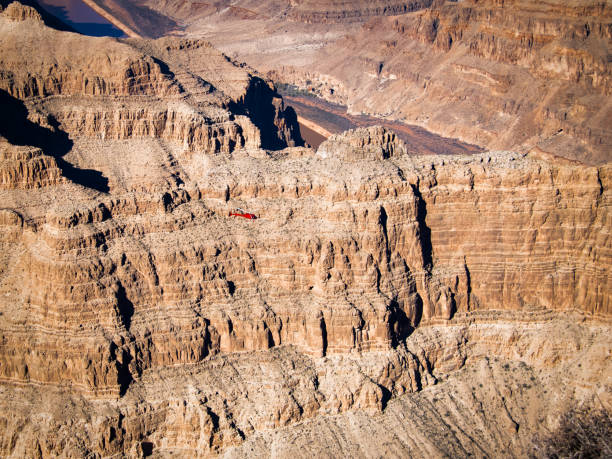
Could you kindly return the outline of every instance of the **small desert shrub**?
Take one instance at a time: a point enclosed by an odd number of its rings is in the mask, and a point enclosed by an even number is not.
[[[535,458],[559,459],[564,458],[578,459],[607,458],[612,457],[612,420],[609,413],[605,409],[582,406],[572,408],[561,415],[559,425],[554,431],[534,437],[532,448],[530,452],[530,457]]]

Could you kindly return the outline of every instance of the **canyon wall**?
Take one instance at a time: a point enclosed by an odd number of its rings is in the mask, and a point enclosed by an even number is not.
[[[4,108],[0,119],[0,247],[0,455],[12,457],[93,456],[243,456],[276,448],[280,458],[295,455],[301,444],[313,454],[349,455],[362,443],[362,455],[474,455],[525,454],[531,434],[551,424],[566,401],[598,396],[607,404],[612,383],[609,334],[611,314],[610,165],[584,166],[537,150],[448,157],[417,155],[383,127],[362,129],[331,137],[315,151],[301,146],[293,115],[267,82],[199,40],[168,38],[153,41],[96,39],[47,29],[27,7],[22,14],[0,14],[0,99]],[[92,53],[110,63],[97,70],[89,65]],[[257,216],[252,220],[229,215],[238,207]]]
[[[0,91],[5,104],[18,105],[23,101],[20,111],[27,109],[31,119],[41,113],[59,125],[68,136],[122,139],[136,137],[160,138],[175,142],[183,142],[186,149],[229,153],[236,148],[262,146],[273,149],[302,143],[294,112],[286,109],[271,84],[233,64],[231,60],[205,42],[189,40],[174,42],[162,39],[155,42],[86,37],[76,34],[62,33],[44,26],[32,7],[7,6],[0,45],[5,50],[0,60]],[[201,74],[209,75],[209,81],[202,79]],[[10,11],[32,12],[19,15]],[[21,26],[22,20],[28,28]]]
[[[415,13],[370,21],[359,33],[338,42],[325,53],[329,62],[321,73],[329,73],[342,81],[351,110],[377,113],[420,124],[434,131],[495,149],[537,146],[549,152],[591,163],[609,162],[612,140],[608,127],[611,116],[609,107],[611,70],[608,57],[612,36],[612,9],[605,3],[590,4],[561,2],[547,3],[518,1],[514,2],[474,2],[448,3]],[[347,70],[356,66],[358,61],[366,71],[359,78]]]
[[[577,310],[590,316],[610,316],[610,241],[607,233],[610,167],[591,168],[553,163],[514,153],[481,155],[451,160],[397,154],[386,160],[358,156],[350,161],[336,156],[325,142],[316,157],[307,159],[213,160],[195,181],[164,193],[100,197],[90,204],[68,205],[47,209],[28,226],[24,215],[5,233],[22,248],[6,270],[7,299],[21,306],[8,319],[16,323],[4,331],[3,378],[10,381],[71,382],[95,394],[118,394],[145,370],[181,363],[194,363],[215,354],[268,349],[289,344],[310,355],[392,349],[421,324],[451,319],[454,314],[478,310]],[[227,215],[234,201],[258,214],[256,222],[240,222]],[[38,333],[36,349],[17,345],[24,333],[41,322],[51,329]],[[20,213],[19,207],[9,207],[11,215]],[[51,327],[58,318],[61,328]]]
[[[612,8],[609,2],[552,1],[542,2],[527,0],[506,1],[488,0],[401,2],[390,1],[370,2],[291,2],[273,1],[253,3],[246,0],[233,3],[232,8],[249,10],[251,15],[232,14],[221,1],[216,9],[181,16],[177,9],[180,2],[168,2],[156,7],[160,13],[180,17],[189,36],[204,36],[225,52],[247,62],[277,81],[295,85],[304,91],[347,106],[350,113],[364,113],[421,126],[433,132],[491,149],[528,151],[535,148],[590,164],[601,164],[609,161],[612,147],[610,102],[612,82],[609,54],[612,37]]]
[[[449,159],[390,154],[379,160],[388,145],[381,139],[380,150],[355,150],[355,158],[335,157],[328,145],[315,156],[303,150],[290,150],[278,157],[197,158],[177,155],[192,180],[165,192],[140,192],[48,205],[50,194],[73,192],[73,185],[53,185],[38,196],[40,203],[25,209],[19,205],[22,193],[4,194],[2,298],[2,381],[6,388],[41,386],[86,399],[75,406],[106,400],[105,427],[96,428],[96,445],[86,442],[83,450],[111,454],[129,447],[186,448],[191,452],[220,453],[262,430],[354,410],[380,411],[393,398],[428,387],[438,378],[484,356],[519,359],[537,368],[553,366],[571,357],[577,338],[558,333],[557,312],[574,322],[589,321],[585,347],[606,350],[607,322],[610,315],[609,167],[589,168],[517,153],[479,155]],[[159,391],[165,377],[180,385],[176,408]],[[250,386],[272,370],[282,378],[261,394]],[[235,204],[258,214],[252,222],[227,216]],[[50,443],[39,446],[50,455],[67,447]],[[599,369],[591,369],[589,387],[598,387]],[[141,391],[158,393],[143,406]],[[26,442],[9,422],[6,432]],[[257,376],[263,358],[272,368]],[[193,377],[201,395],[189,395]],[[16,443],[3,451],[19,455]],[[59,435],[51,428],[49,438]]]

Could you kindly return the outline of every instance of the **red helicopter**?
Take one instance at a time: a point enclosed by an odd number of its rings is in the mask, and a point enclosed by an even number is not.
[[[234,216],[241,217],[252,220],[256,219],[257,217],[255,214],[249,213],[240,208],[237,208],[235,212],[231,212],[230,211],[229,216]]]

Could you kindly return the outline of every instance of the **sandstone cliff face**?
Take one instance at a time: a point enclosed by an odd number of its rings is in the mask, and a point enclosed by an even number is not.
[[[46,113],[58,121],[62,130],[72,138],[83,137],[122,139],[140,137],[160,138],[182,144],[191,151],[202,150],[210,153],[231,152],[237,148],[263,146],[269,148],[279,148],[302,143],[294,114],[286,110],[272,88],[259,78],[236,66],[226,57],[205,42],[189,40],[172,42],[162,40],[150,43],[137,40],[119,41],[107,38],[95,38],[60,32],[45,27],[36,15],[18,14],[19,11],[37,11],[14,2],[5,10],[0,45],[4,51],[0,61],[0,88],[8,99],[23,100],[28,111]],[[262,113],[250,108],[245,101],[254,102]],[[13,22],[15,17],[26,22],[23,26]]]
[[[506,317],[506,325],[478,323],[471,317],[472,325],[426,328],[415,334],[408,352],[394,356],[383,352],[314,360],[287,347],[265,352],[215,357],[195,366],[178,366],[143,375],[118,402],[91,400],[66,389],[47,387],[43,390],[2,385],[3,403],[14,414],[2,420],[5,455],[56,455],[119,454],[134,458],[151,453],[161,456],[182,455],[205,457],[217,454],[232,457],[245,457],[253,448],[257,455],[276,447],[280,458],[311,451],[315,454],[354,454],[361,457],[378,454],[426,454],[437,457],[469,453],[479,456],[504,454],[518,457],[529,443],[529,436],[547,422],[546,417],[566,394],[575,377],[587,391],[600,385],[601,373],[583,368],[590,357],[600,361],[604,355],[606,328],[588,327],[557,319],[552,324],[539,316],[536,323],[511,326],[512,317]],[[425,370],[413,362],[420,353],[440,352],[433,371],[441,377],[434,386],[424,380],[417,393],[392,396],[382,413],[377,409],[376,396],[383,391],[375,383],[396,379],[400,368],[410,363],[412,376]],[[507,364],[491,355],[494,344],[501,350],[522,350],[521,354],[510,356],[523,362]],[[536,351],[538,361],[556,360],[554,367],[528,364]],[[441,368],[443,363],[447,370],[457,363],[465,368],[448,376]],[[477,346],[457,346],[466,339]],[[65,426],[67,417],[73,421],[68,430]],[[551,397],[551,386],[558,387]],[[541,400],[552,402],[542,406]]]
[[[203,117],[201,113],[184,103],[170,104],[161,109],[154,104],[124,104],[119,108],[113,107],[107,108],[89,106],[82,100],[76,103],[59,107],[54,116],[65,131],[73,137],[87,137],[105,139],[157,138],[176,143],[191,151],[205,152],[210,154],[221,153],[230,153],[245,146],[259,147],[260,132],[246,116],[239,116],[232,119],[227,115],[219,120],[210,120]]]
[[[49,187],[38,196],[39,204],[23,209],[19,192],[2,192],[7,208],[2,244],[8,257],[2,273],[2,379],[7,386],[41,384],[62,391],[68,386],[88,403],[103,399],[108,412],[94,438],[81,447],[105,455],[129,449],[134,454],[150,443],[166,451],[184,447],[190,451],[221,452],[261,430],[354,409],[381,410],[390,398],[428,386],[439,377],[485,355],[522,359],[535,366],[552,365],[574,345],[572,339],[549,351],[535,332],[517,331],[511,320],[506,333],[498,334],[506,316],[486,311],[515,310],[537,330],[558,311],[609,320],[610,308],[609,178],[609,167],[589,168],[510,152],[449,159],[394,154],[389,160],[366,156],[359,145],[378,144],[399,152],[402,146],[375,128],[365,138],[354,132],[338,144],[356,144],[353,159],[345,149],[324,158],[291,154],[207,158],[176,154],[183,178],[166,192],[99,195],[95,198],[70,184]],[[167,377],[181,385],[175,401],[149,394]],[[259,214],[256,221],[238,221],[226,214],[236,204]],[[48,198],[71,192],[72,202],[47,206]],[[264,393],[253,394],[269,372],[279,373],[278,383],[267,380]],[[57,454],[66,448],[49,441],[39,446],[48,454]],[[494,321],[492,328],[469,328],[470,320]],[[5,447],[6,454],[19,454],[17,440]],[[16,425],[6,420],[6,431],[19,438]],[[590,343],[603,339],[594,328]],[[458,327],[450,334],[442,324]],[[255,370],[264,361],[271,369]]]
[[[531,435],[543,424],[551,425],[565,398],[585,399],[595,393],[608,403],[611,383],[609,330],[611,313],[610,166],[586,167],[536,151],[528,153],[500,152],[450,158],[414,155],[391,132],[377,127],[332,137],[317,152],[299,147],[268,151],[257,146],[292,142],[291,118],[270,87],[200,41],[165,39],[112,42],[124,54],[152,60],[167,86],[151,85],[151,75],[139,81],[141,93],[93,95],[80,91],[21,99],[5,85],[0,95],[5,110],[0,122],[0,249],[0,454],[9,457],[96,456],[242,456],[280,444],[279,457],[294,455],[301,445],[312,454],[349,455],[361,444],[369,456],[377,446],[383,454],[476,455],[523,454]],[[0,16],[0,29],[29,37],[28,33],[52,36],[61,48],[67,39],[77,55],[81,42],[74,36],[46,30],[36,21],[13,23]],[[256,221],[228,216],[236,206],[257,214]],[[20,58],[12,42],[2,62]],[[112,75],[106,88],[125,87]],[[259,127],[277,126],[266,139]],[[452,436],[443,433],[469,418]],[[32,53],[26,58],[39,63],[45,59]],[[365,445],[364,434],[378,439]],[[346,425],[358,426],[349,436]]]
[[[61,171],[53,157],[44,154],[40,149],[29,147],[23,147],[19,148],[12,145],[7,142],[0,142],[0,188],[5,189],[28,188],[37,188],[62,183],[65,179],[62,175]]]

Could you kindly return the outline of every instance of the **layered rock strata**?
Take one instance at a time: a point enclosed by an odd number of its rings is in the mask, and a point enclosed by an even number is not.
[[[234,64],[225,56],[205,42],[191,40],[146,42],[139,40],[118,41],[110,38],[102,39],[61,32],[45,27],[33,8],[21,6],[15,2],[8,6],[4,14],[0,44],[4,52],[0,60],[0,88],[3,98],[14,105],[20,99],[30,113],[43,113],[53,117],[70,137],[84,137],[120,139],[139,137],[151,137],[184,144],[185,149],[229,153],[237,148],[254,147],[279,148],[301,142],[295,114],[287,110],[271,85]],[[34,13],[19,15],[13,11],[30,11]],[[279,133],[271,138],[269,132]]]
[[[58,345],[58,359],[38,358],[29,351],[14,350],[15,355],[2,366],[5,377],[77,381],[92,391],[119,391],[122,383],[120,370],[135,377],[143,369],[169,363],[176,354],[181,362],[198,361],[211,354],[248,350],[259,350],[290,343],[315,356],[354,350],[383,350],[402,340],[422,321],[451,318],[454,313],[479,309],[580,309],[586,313],[606,316],[610,314],[608,208],[609,167],[593,168],[549,164],[514,154],[499,154],[452,161],[402,156],[392,161],[357,160],[351,163],[337,159],[277,160],[209,161],[206,173],[184,187],[151,196],[99,197],[94,203],[50,209],[34,218],[33,234],[36,250],[24,250],[10,271],[20,276],[18,298],[25,299],[26,323],[47,322],[47,318],[58,317],[73,331],[64,337],[73,344]],[[90,313],[104,318],[102,342],[88,351],[76,330]],[[235,201],[259,215],[258,223],[237,222],[226,215]],[[140,313],[155,306],[164,305],[156,326],[161,334],[153,334],[147,322],[141,323]],[[52,370],[58,361],[73,361],[69,371]],[[169,344],[163,338],[177,320],[180,325]],[[124,367],[118,349],[128,353],[133,361]],[[129,250],[129,241],[138,236],[140,250]],[[101,353],[103,342],[109,358],[92,358]],[[110,366],[86,368],[90,361]],[[97,304],[88,314],[81,307]]]
[[[52,157],[44,154],[41,149],[30,147],[16,147],[6,142],[0,142],[0,188],[5,189],[28,188],[38,188],[62,183],[65,179],[62,175],[62,171],[58,166],[57,161]]]
[[[372,456],[378,454],[394,455],[425,454],[434,457],[471,454],[480,457],[496,455],[521,456],[528,450],[531,436],[545,425],[551,426],[566,397],[575,397],[576,381],[580,381],[578,393],[592,393],[609,385],[609,366],[604,365],[609,326],[576,324],[580,316],[519,316],[495,316],[457,320],[453,326],[423,327],[412,336],[408,349],[390,353],[343,354],[315,360],[286,346],[268,351],[212,357],[197,365],[169,367],[160,371],[146,373],[116,402],[85,398],[72,390],[50,387],[0,385],[4,409],[12,414],[0,418],[3,434],[2,451],[6,456],[109,455],[118,454],[130,457],[179,455],[196,457],[265,455],[272,449],[279,458],[305,454]],[[384,388],[392,381],[396,383],[391,398]],[[403,383],[409,393],[399,394]],[[404,381],[397,380],[400,373],[404,373]]]
[[[610,245],[608,232],[609,167],[589,168],[537,159],[537,155],[489,154],[452,160],[398,155],[386,160],[365,157],[357,148],[355,161],[332,157],[208,159],[193,181],[162,194],[107,197],[24,211],[16,194],[5,194],[3,201],[18,218],[6,220],[5,252],[10,254],[2,279],[3,316],[2,377],[6,383],[68,385],[90,397],[118,397],[148,373],[244,351],[264,351],[289,345],[307,355],[322,356],[358,352],[389,352],[405,340],[416,328],[477,310],[576,310],[591,316],[610,316]],[[427,364],[402,362],[381,390],[379,380],[361,403],[351,395],[347,406],[380,406],[386,392],[414,390],[424,383],[409,368],[435,366],[435,353],[426,352]],[[226,215],[234,202],[259,214],[255,222],[234,220]],[[193,175],[195,157],[179,158]],[[26,347],[21,343],[35,331],[36,340]]]
[[[142,77],[134,87],[100,74],[101,88],[140,88],[138,94],[86,94],[76,91],[26,97],[10,88],[29,87],[7,63],[18,58],[16,42],[2,42],[8,50],[0,59],[13,76],[2,81],[3,112],[0,177],[0,454],[9,457],[95,456],[242,456],[279,447],[278,456],[293,456],[303,443],[309,453],[335,455],[372,454],[376,445],[384,455],[524,455],[530,436],[543,425],[552,425],[565,400],[598,396],[608,404],[611,382],[609,329],[611,313],[610,166],[587,167],[534,150],[529,153],[501,152],[451,157],[413,155],[392,133],[380,128],[353,131],[327,140],[317,152],[300,146],[268,151],[257,146],[292,142],[289,116],[269,86],[202,43],[185,40],[82,41],[103,44],[157,65],[160,77]],[[0,16],[0,28],[11,34],[50,36],[80,59],[77,36],[48,30],[34,20],[15,22]],[[217,133],[220,146],[202,147],[208,137],[191,128],[167,130],[187,119],[204,127],[235,126]],[[33,70],[58,57],[27,54]],[[254,221],[228,215],[237,206],[258,216]],[[182,119],[158,113],[185,108]],[[347,424],[357,430],[343,437]]]
[[[292,407],[283,396],[275,407],[282,410],[258,426],[280,426],[315,416],[357,408],[380,410],[391,396],[418,390],[436,380],[434,376],[462,367],[467,356],[505,355],[504,348],[519,337],[510,330],[507,343],[500,341],[498,324],[488,338],[469,328],[437,349],[418,342],[414,329],[434,334],[437,324],[478,316],[485,311],[514,310],[537,321],[543,311],[574,311],[581,317],[598,317],[605,322],[610,314],[609,167],[587,168],[509,152],[452,159],[399,155],[383,160],[366,157],[357,148],[354,161],[332,157],[321,158],[291,150],[275,157],[210,158],[177,156],[192,180],[163,193],[100,196],[42,208],[19,206],[20,193],[2,192],[8,210],[2,244],[8,257],[2,275],[2,379],[7,387],[38,385],[69,388],[87,399],[109,399],[124,421],[111,421],[113,435],[100,440],[104,454],[139,443],[143,435],[153,435],[156,447],[175,448],[174,440],[197,450],[202,444],[194,439],[166,440],[169,419],[149,422],[139,406],[128,403],[130,391],[151,391],[160,375],[197,365],[230,364],[248,386],[255,363],[243,364],[240,356],[245,350],[282,368],[296,368],[295,384],[307,392]],[[215,452],[237,443],[261,427],[238,425],[229,413],[221,424],[217,397],[201,395],[198,403],[210,409],[207,443]],[[338,371],[322,378],[306,369],[321,356],[342,361]],[[541,343],[532,349],[525,338],[525,351],[510,347],[532,365],[543,365]],[[238,204],[259,216],[256,221],[237,221],[227,213]],[[41,202],[72,189],[70,185],[52,186],[38,196]],[[374,355],[370,377],[356,376]],[[228,382],[234,404],[243,389]],[[183,420],[177,428],[183,436],[190,430]],[[485,352],[465,351],[463,341]],[[152,410],[177,410],[163,403]],[[238,413],[236,404],[226,412]],[[305,367],[294,367],[303,358]]]

